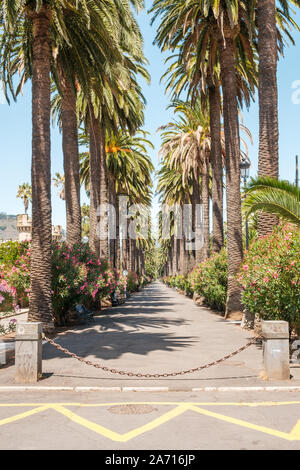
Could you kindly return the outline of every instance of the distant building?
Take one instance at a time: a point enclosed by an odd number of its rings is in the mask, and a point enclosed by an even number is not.
[[[13,215],[9,215],[1,211],[0,216],[0,242],[9,241],[18,241],[19,237],[19,233],[17,229],[17,216]]]
[[[13,215],[8,215],[4,213],[0,213],[0,242],[11,241],[19,241],[19,242],[31,240],[31,228],[32,220],[27,214]],[[63,230],[61,226],[52,226],[52,236],[54,241],[61,241],[63,238]]]
[[[17,216],[17,229],[19,233],[19,238],[18,238],[20,242],[25,241],[30,241],[31,239],[31,233],[32,219],[26,214],[22,214]],[[63,237],[63,231],[61,226],[52,226],[52,237],[54,241],[61,241]]]

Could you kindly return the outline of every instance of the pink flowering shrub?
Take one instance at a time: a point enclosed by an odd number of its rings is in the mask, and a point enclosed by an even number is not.
[[[29,301],[30,283],[30,248],[27,247],[25,252],[22,248],[22,250],[19,254],[18,258],[14,260],[13,264],[8,262],[4,264],[0,265],[0,279],[4,280],[15,292],[14,297],[14,305],[24,308],[28,306]]]
[[[134,292],[138,290],[139,284],[139,280],[138,276],[135,272],[129,271],[127,277],[127,292]]]
[[[52,270],[53,310],[58,324],[64,322],[63,318],[67,313],[71,309],[77,304],[82,304],[87,307],[96,309],[100,307],[100,300],[112,294],[119,284],[119,274],[109,268],[106,262],[100,261],[90,249],[88,244],[82,243],[71,247],[64,243],[53,244]]]
[[[16,292],[15,288],[11,287],[6,281],[2,279],[2,281],[0,278],[0,312],[8,312],[16,308]]]
[[[250,312],[259,314],[263,319],[270,320],[284,320],[289,322],[291,327],[300,322],[300,233],[298,229],[289,225],[276,227],[270,235],[259,239],[253,243],[250,250],[246,255],[245,259],[238,276],[238,281],[243,290],[242,299],[244,305]]]
[[[118,272],[109,268],[108,264],[99,260],[90,250],[87,244],[75,245],[71,247],[64,243],[54,243],[52,249],[52,280],[53,308],[56,324],[65,323],[67,312],[79,303],[84,304],[87,308],[98,309],[100,300],[112,294],[116,288],[124,288]],[[14,245],[14,253],[19,253],[12,262],[3,263],[0,267],[0,311],[11,311],[19,306],[24,307],[28,305],[30,290],[30,246],[20,251]]]

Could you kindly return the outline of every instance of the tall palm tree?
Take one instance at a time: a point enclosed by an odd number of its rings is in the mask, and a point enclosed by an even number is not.
[[[157,174],[158,178],[157,191],[161,196],[159,201],[168,206],[168,214],[170,217],[170,232],[165,234],[167,226],[164,228],[163,235],[167,238],[163,241],[162,246],[169,247],[171,243],[171,250],[168,254],[173,256],[172,263],[172,269],[173,273],[186,273],[188,269],[188,252],[186,248],[186,235],[182,230],[184,220],[183,219],[184,214],[183,209],[184,204],[191,201],[191,196],[193,192],[193,174],[188,175],[186,171],[184,179],[181,165],[176,168],[168,161],[167,155],[162,162],[161,167]],[[172,206],[175,210],[172,215],[169,213]],[[166,223],[162,219],[161,224]],[[180,211],[176,208],[180,206]],[[163,212],[162,216],[167,216]],[[189,200],[186,199],[188,195]]]
[[[97,209],[100,205],[100,198],[105,204],[108,186],[105,152],[105,136],[107,131],[118,132],[119,127],[132,133],[143,124],[144,118],[143,112],[145,103],[140,86],[137,82],[136,75],[141,75],[148,80],[149,76],[144,67],[145,60],[141,48],[135,58],[131,57],[125,48],[123,64],[117,63],[105,70],[104,76],[109,78],[108,82],[104,84],[103,88],[94,90],[88,100],[83,100],[82,113],[86,129],[90,136],[90,162],[91,176],[91,207],[90,230],[90,246],[99,252],[100,248],[97,233],[98,220]],[[100,228],[104,234],[108,233],[106,213],[100,216]],[[108,244],[105,236],[101,242],[103,254],[108,254]],[[98,183],[102,174],[102,189]]]
[[[227,313],[241,310],[241,292],[235,277],[243,258],[242,231],[240,181],[240,144],[238,110],[238,96],[239,92],[236,69],[239,60],[239,68],[248,62],[254,69],[254,59],[251,44],[251,27],[249,23],[251,8],[250,2],[232,0],[217,2],[210,0],[195,2],[191,0],[156,0],[152,9],[154,13],[154,21],[159,14],[163,17],[157,33],[156,41],[164,49],[173,49],[180,47],[184,37],[186,41],[183,47],[188,48],[190,44],[199,50],[202,61],[208,60],[212,62],[212,68],[219,60],[220,68],[220,74],[223,96],[224,131],[227,160],[226,175],[227,221],[228,225],[227,238],[229,267],[228,274],[228,288]],[[211,44],[210,54],[207,60],[207,44],[209,40]],[[242,48],[243,54],[239,53]]]
[[[65,21],[70,11],[75,11],[84,16],[87,30],[89,26],[89,7],[97,8],[98,1],[89,0],[71,1],[67,5],[63,2],[13,0],[8,3],[3,0],[0,4],[0,17],[4,32],[1,43],[1,54],[2,76],[8,87],[14,94],[12,76],[16,71],[14,67],[14,60],[16,56],[16,47],[21,43],[24,50],[28,52],[24,57],[26,74],[29,69],[32,80],[32,113],[33,119],[32,160],[32,233],[31,280],[30,309],[29,319],[35,321],[39,320],[43,322],[44,329],[52,329],[51,280],[51,243],[52,239],[51,216],[50,143],[50,73],[53,56],[51,47],[61,39],[70,43],[67,26]],[[17,91],[21,88],[24,82],[20,82]],[[10,56],[12,50],[12,61]]]
[[[51,218],[50,141],[50,71],[51,53],[50,46],[51,42],[50,33],[51,22],[54,14],[59,25],[63,28],[63,12],[62,5],[56,4],[53,11],[47,2],[37,2],[14,1],[10,2],[0,1],[0,15],[5,34],[10,36],[12,43],[20,38],[21,23],[24,27],[24,31],[29,27],[32,31],[32,54],[31,58],[32,68],[32,169],[31,173],[32,179],[32,237],[31,260],[31,286],[29,320],[43,322],[44,329],[53,329],[52,314],[51,283],[51,252],[52,230]]]
[[[259,65],[259,146],[258,175],[278,178],[279,174],[279,162],[278,141],[279,137],[278,114],[277,66],[278,56],[278,39],[280,39],[279,49],[282,53],[283,44],[281,38],[278,33],[277,21],[292,42],[294,42],[287,27],[288,23],[297,28],[297,26],[290,16],[289,7],[289,2],[299,7],[300,1],[295,1],[279,0],[281,10],[277,9],[275,0],[257,0],[257,19],[258,41]],[[258,220],[258,227],[259,235],[266,235],[271,232],[273,227],[277,222],[277,218],[274,214],[260,213]]]
[[[184,182],[187,175],[193,175],[193,201],[196,206],[200,204],[200,199],[199,180],[201,175],[201,200],[203,207],[203,213],[204,245],[202,250],[196,250],[196,264],[210,256],[210,249],[209,224],[209,174],[210,142],[209,121],[207,113],[202,107],[199,99],[194,106],[189,103],[181,101],[173,101],[174,112],[179,114],[179,120],[162,127],[159,129],[164,130],[162,137],[163,144],[161,151],[163,157],[168,159],[171,168],[177,168],[181,165],[183,170],[182,176]],[[200,221],[196,221],[196,226],[200,225]],[[196,239],[200,235],[197,232]]]
[[[116,268],[120,268],[120,238],[119,215],[119,196],[128,196],[130,200],[130,204],[143,204],[148,206],[150,202],[150,193],[152,184],[151,177],[151,173],[154,168],[149,156],[147,147],[153,147],[150,141],[146,138],[147,133],[143,131],[139,131],[133,136],[121,130],[117,132],[106,133],[106,143],[105,147],[109,186],[111,198],[109,202],[114,205],[116,214],[116,240],[111,241],[110,249],[111,261]],[[85,186],[86,190],[90,191],[90,152],[86,152],[81,155],[81,181]],[[79,137],[82,144],[88,144],[88,137],[84,133]],[[123,245],[125,256],[122,257],[127,259],[127,244],[126,239],[123,239]]]

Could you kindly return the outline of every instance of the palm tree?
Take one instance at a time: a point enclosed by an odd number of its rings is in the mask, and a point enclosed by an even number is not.
[[[182,173],[183,183],[188,175],[193,175],[193,201],[196,208],[200,203],[200,199],[199,180],[201,175],[201,200],[203,207],[204,248],[196,251],[196,264],[210,256],[210,250],[209,227],[209,171],[210,142],[209,121],[207,113],[203,110],[199,99],[193,107],[190,103],[177,100],[172,105],[180,117],[178,121],[172,122],[167,125],[160,128],[163,132],[162,137],[163,144],[161,150],[164,159],[168,159],[170,167],[175,169],[182,165]],[[196,226],[199,226],[200,221],[196,221]]]
[[[150,189],[152,185],[151,174],[154,168],[149,156],[147,147],[153,147],[150,141],[146,138],[147,133],[141,130],[132,136],[127,132],[123,132],[121,129],[117,132],[106,133],[106,142],[105,146],[106,156],[106,164],[107,168],[110,193],[110,203],[116,208],[116,240],[111,240],[110,248],[111,262],[116,268],[120,268],[120,239],[119,216],[119,196],[128,196],[131,204],[150,204]],[[91,184],[89,166],[90,168],[90,152],[86,152],[81,155],[81,182],[85,185],[85,189],[90,193],[90,188]],[[88,137],[83,132],[80,136],[81,144],[88,145]],[[122,242],[125,256],[122,257],[127,259],[127,239],[123,238]]]
[[[32,231],[31,264],[31,286],[29,320],[34,321],[42,321],[44,330],[53,329],[51,281],[51,249],[52,235],[51,212],[51,192],[50,137],[50,70],[52,58],[51,47],[54,32],[56,37],[60,36],[67,40],[68,35],[65,25],[65,5],[61,2],[13,0],[8,3],[4,0],[0,1],[0,16],[6,46],[16,47],[20,42],[28,45],[28,32],[30,32],[31,43],[29,48],[30,54],[27,58],[30,62],[32,73]],[[82,13],[86,18],[88,25],[88,9],[86,0],[70,2],[70,7]],[[11,71],[8,66],[2,74],[12,90],[12,84]],[[1,44],[1,65],[3,62],[3,44]],[[10,59],[5,57],[4,62]]]
[[[228,271],[228,288],[227,313],[241,310],[241,292],[235,278],[243,257],[241,206],[240,181],[240,144],[238,110],[238,96],[239,92],[236,68],[239,60],[239,68],[248,62],[254,69],[254,61],[251,43],[251,28],[249,21],[251,10],[249,2],[232,0],[217,2],[210,0],[195,2],[191,0],[156,0],[152,9],[154,13],[154,21],[157,16],[162,15],[163,19],[158,29],[156,41],[164,49],[173,49],[180,47],[184,37],[186,41],[183,47],[189,48],[189,44],[193,47],[198,49],[203,62],[209,60],[213,68],[218,60],[220,67],[220,74],[223,96],[223,108],[225,143],[227,159],[226,166],[226,178],[227,218],[228,228],[227,237],[229,270]],[[210,49],[211,53],[207,58],[207,45],[209,41],[211,45]],[[239,53],[243,49],[243,54]]]
[[[258,40],[259,66],[259,148],[258,175],[262,177],[266,176],[278,178],[279,174],[279,164],[278,141],[279,137],[278,118],[277,64],[278,58],[278,38],[280,39],[279,50],[283,52],[283,44],[277,28],[277,22],[293,43],[293,40],[289,31],[286,27],[288,23],[297,28],[289,13],[289,1],[283,0],[279,1],[281,9],[276,8],[275,0],[257,0],[257,18]],[[266,235],[271,232],[273,227],[277,222],[277,218],[274,214],[260,213],[258,220],[258,227],[259,235]],[[298,6],[300,5],[300,1],[292,1],[291,3]]]
[[[65,176],[60,174],[59,172],[56,172],[55,177],[52,178],[53,182],[55,187],[59,188],[59,190],[58,194],[61,199],[64,200],[66,199],[65,192]]]
[[[191,201],[191,195],[193,191],[193,176],[186,173],[184,179],[182,168],[179,164],[176,169],[173,164],[171,168],[167,157],[162,161],[162,165],[157,174],[158,178],[157,191],[161,195],[160,199],[162,203],[168,206],[168,214],[171,207],[176,207],[175,211],[170,216],[170,234],[163,233],[167,238],[163,241],[162,246],[169,247],[171,243],[171,249],[169,253],[169,257],[172,255],[173,260],[169,259],[169,263],[172,267],[173,274],[178,273],[186,273],[188,269],[188,253],[186,249],[186,234],[180,231],[180,225],[182,231],[183,221],[183,207],[185,203]],[[180,211],[177,210],[176,206],[180,206]],[[161,215],[166,217],[166,214]],[[187,195],[189,199],[187,202]],[[162,224],[163,220],[159,222]]]
[[[108,201],[107,193],[108,189],[107,173],[105,153],[105,137],[107,131],[117,132],[121,128],[132,133],[143,124],[144,118],[143,112],[144,108],[144,99],[139,85],[136,78],[137,73],[148,79],[150,79],[144,67],[145,60],[141,49],[136,57],[131,58],[129,53],[125,50],[123,64],[116,63],[113,67],[104,70],[104,77],[109,76],[109,82],[105,83],[103,89],[96,89],[97,94],[93,91],[88,100],[83,100],[82,113],[86,130],[90,137],[90,166],[91,172],[90,177],[91,185],[90,190],[91,194],[90,243],[91,248],[99,252],[101,247],[103,256],[108,257],[108,243],[105,235],[99,244],[97,233],[98,220],[97,213],[97,208]],[[107,224],[107,217],[105,213],[100,218],[99,225],[104,234],[108,233]],[[102,179],[100,187],[100,177]]]
[[[275,178],[267,177],[259,177],[256,179],[252,179],[245,191],[247,197],[245,198],[244,206],[247,216],[251,214],[263,212],[275,215],[284,221],[294,224],[300,227],[300,189],[286,181],[280,181]]]
[[[33,201],[32,200],[32,189],[29,183],[24,183],[21,185],[19,185],[17,195],[16,197],[22,199],[23,201],[25,210],[25,214],[27,214],[29,205],[29,202]]]

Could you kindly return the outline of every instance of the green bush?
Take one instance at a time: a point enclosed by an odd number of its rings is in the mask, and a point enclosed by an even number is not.
[[[6,242],[0,243],[0,265],[2,264],[9,265],[13,265],[21,256],[25,254],[27,250],[29,245],[28,242],[23,242],[21,243],[17,241],[10,241]]]
[[[228,272],[227,255],[224,248],[220,253],[214,255],[206,261],[201,263],[191,272],[189,276],[191,288],[193,291],[200,295],[205,299],[205,303],[212,308],[224,312],[226,308],[227,286],[227,274]]]
[[[127,292],[131,293],[137,291],[139,287],[139,280],[138,275],[134,272],[128,272],[127,279]]]
[[[100,300],[112,294],[118,285],[119,274],[109,269],[107,263],[100,261],[85,243],[69,246],[65,243],[58,243],[53,245],[52,264],[52,301],[54,314],[57,324],[64,323],[65,317],[68,311],[74,308],[76,304],[83,304],[87,307],[96,309],[100,307]]]
[[[238,281],[243,290],[242,299],[244,305],[250,312],[259,314],[261,318],[268,320],[284,320],[289,322],[291,329],[295,324],[300,323],[300,230],[287,225],[276,227],[270,236],[260,238],[251,245],[251,249],[247,254],[238,276]]]
[[[192,296],[193,294],[193,290],[192,288],[190,279],[188,275],[186,275],[180,274],[175,277],[174,282],[175,287],[179,289],[180,290],[184,291],[187,295]]]

